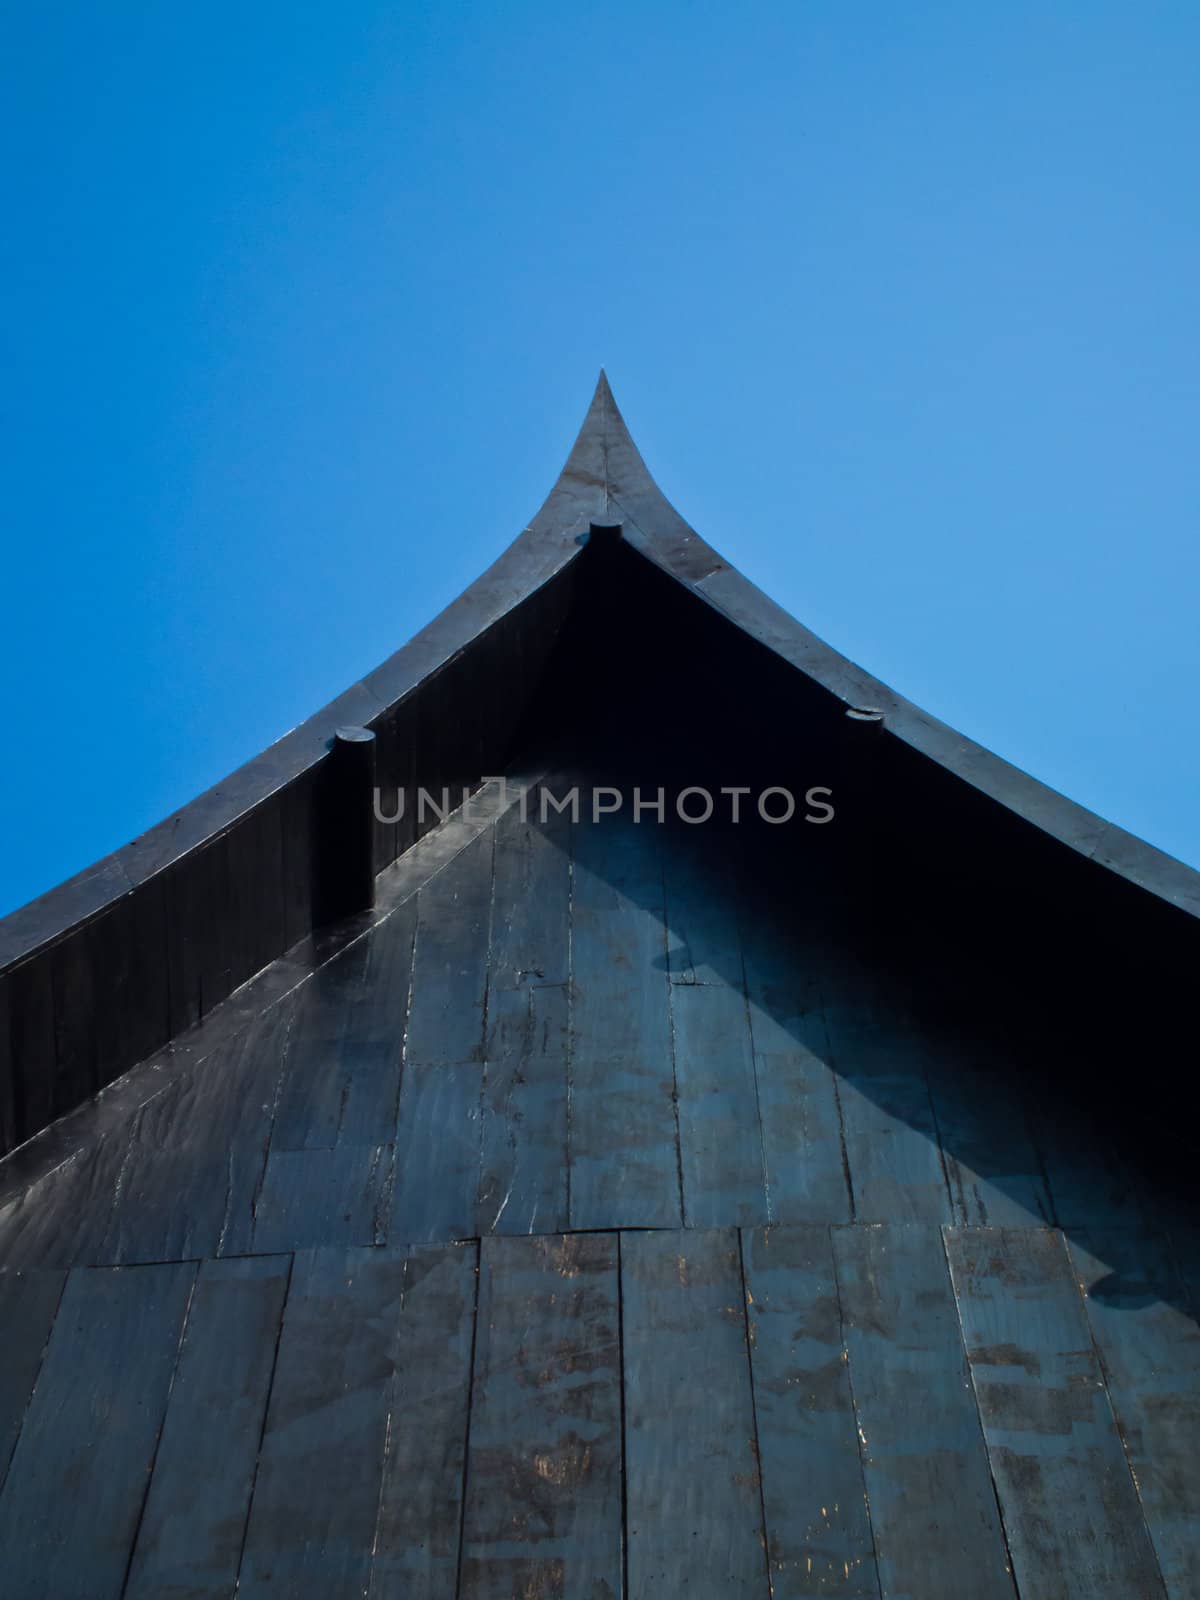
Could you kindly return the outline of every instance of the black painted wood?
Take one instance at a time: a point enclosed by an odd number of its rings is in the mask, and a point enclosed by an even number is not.
[[[19,1141],[18,1126],[18,1110],[12,1042],[10,1006],[10,981],[8,975],[0,973],[0,1157],[15,1148]]]
[[[287,1596],[289,1600],[336,1600],[361,1596],[368,1583],[386,1440],[397,1321],[403,1298],[404,1256],[394,1251],[334,1250],[297,1253],[288,1295],[239,1578],[238,1597]]]
[[[50,1120],[56,1112],[54,1086],[57,1067],[51,963],[46,956],[31,958],[6,974],[6,981],[15,1130],[17,1141],[27,1138]]]
[[[972,1395],[940,1230],[930,1226],[854,1226],[833,1229],[838,1285],[883,1600],[920,1595],[923,1600],[1014,1600],[1013,1585],[980,1422]]]
[[[747,915],[744,943],[745,974],[763,1140],[769,1220],[776,1222],[839,1222],[851,1220],[852,1205],[838,1089],[822,1008],[822,977],[830,957],[826,946],[804,925],[788,928],[768,901],[758,901],[753,916]]]
[[[817,1596],[878,1600],[879,1587],[829,1229],[817,1225],[760,1229],[743,1234],[744,1270],[759,1457],[771,1571],[771,1592],[775,1600],[805,1600]]]
[[[519,804],[497,820],[490,954],[478,1225],[479,1232],[552,1233],[568,1226],[568,989],[570,882],[569,832],[566,818],[550,812],[541,823],[537,791],[527,796],[525,819]]]
[[[0,1368],[0,1483],[2,1487],[41,1366],[46,1345],[64,1287],[65,1274],[48,1270],[23,1271],[14,1269],[0,1271],[0,1349],[4,1350]]]
[[[462,1600],[506,1600],[517,1594],[543,1594],[578,1600],[622,1592],[621,1381],[618,1247],[613,1234],[577,1234],[529,1239],[489,1237],[482,1244],[479,1315],[472,1398],[461,1589]]]
[[[289,1257],[266,1257],[204,1262],[196,1282],[123,1600],[206,1600],[234,1592],[291,1264]]]
[[[251,1249],[257,1253],[286,1251],[324,1246],[373,1245],[387,1239],[389,1192],[392,1173],[392,1147],[352,1143],[329,1148],[269,1151],[254,1209]]]
[[[680,824],[665,829],[663,839],[665,894],[669,931],[669,968],[674,984],[713,984],[741,987],[743,975],[742,933],[739,915],[741,897],[736,832],[715,829],[709,824]],[[688,814],[701,816],[705,807],[703,797],[692,796],[687,803],[693,808]]]
[[[680,1225],[682,1219],[672,1061],[661,861],[654,823],[636,826],[622,819],[604,818],[596,825],[585,820],[573,829],[571,1054],[570,1059],[570,1150],[571,1226],[578,1229]]]
[[[0,1497],[0,1550],[4,1550],[4,1593],[13,1600],[119,1600],[150,1476],[196,1270],[194,1264],[179,1263],[152,1267],[77,1270],[68,1278],[39,1377]]]
[[[35,1183],[0,1212],[0,1262],[17,1267],[65,1267],[109,1260],[106,1245],[109,1222],[128,1150],[129,1124],[124,1120]]]
[[[856,1218],[867,1223],[938,1223],[952,1221],[949,1191],[920,1040],[903,1029],[846,1026],[833,1029],[832,1047],[845,1146]]]
[[[96,1259],[121,1262],[158,1261],[244,1253],[252,1247],[255,1205],[262,1183],[277,1090],[286,1057],[294,1016],[294,1001],[289,999],[265,1011],[190,1072],[186,1072],[141,1110],[133,1123],[107,1228]]]
[[[430,1242],[467,1238],[476,1236],[481,1162],[481,1106],[483,1090],[483,1065],[479,1060],[458,1063],[410,1062],[405,1066],[400,1099],[389,1238],[396,1241]]]
[[[723,1600],[769,1592],[738,1238],[734,1232],[629,1232],[621,1237],[622,1330],[625,1384],[626,1537],[629,1600],[646,1600],[668,1593]]]
[[[971,1033],[924,1032],[923,1055],[956,1223],[978,1226],[1032,1226],[1050,1221],[1053,1207],[1041,1158],[1033,1138],[1026,1109],[1026,1088],[1019,1058],[1014,1051],[998,1049],[977,1026]]]
[[[746,1001],[741,987],[722,983],[671,984],[671,1015],[677,1095],[684,1220],[688,1227],[751,1225],[769,1220],[755,1065]]]
[[[455,1600],[461,1543],[462,1502],[475,1320],[478,1256],[476,1244],[410,1250],[406,1259],[394,1359],[394,1378],[389,1403],[388,1430],[371,1569],[370,1596],[376,1600],[402,1595],[408,1600]]]
[[[1164,1587],[1098,1363],[1080,1293],[1062,1235],[1047,1229],[948,1230],[947,1245],[965,1341],[1021,1600],[1098,1600],[1163,1595]]]
[[[412,1000],[408,1023],[405,1057],[408,1063],[482,1060],[490,919],[493,835],[490,829],[471,843],[419,892]]]
[[[353,1144],[378,1145],[390,1142],[394,1134],[412,970],[412,950],[416,924],[416,905],[412,900],[402,905],[364,936],[317,971],[299,996],[271,1134],[271,1152],[325,1149]]]
[[[478,1190],[478,1230],[482,1233],[546,1233],[566,1228],[569,1220],[568,1145],[568,1072],[569,998],[566,984],[555,986],[530,985],[489,991],[488,1056],[482,1094],[481,1160]]]
[[[1084,1292],[1088,1318],[1100,1357],[1105,1381],[1169,1597],[1178,1600],[1200,1593],[1200,1381],[1200,1330],[1190,1309],[1174,1252],[1163,1234],[1136,1227],[1086,1234],[1068,1241],[1072,1262]]]

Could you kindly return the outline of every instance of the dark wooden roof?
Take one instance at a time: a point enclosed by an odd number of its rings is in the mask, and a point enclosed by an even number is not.
[[[1196,876],[1077,809],[903,703],[788,620],[704,545],[654,489],[602,380],[566,471],[537,519],[481,581],[381,671],[174,820],[8,922],[0,998],[11,1152],[0,1164],[0,1532],[5,1596],[529,1596],[1184,1597],[1199,1593],[1200,1256],[1189,1166]],[[384,784],[476,785],[473,805],[422,831],[408,818],[377,829],[375,908],[313,927],[331,815],[321,777],[334,727],[351,720],[375,729]],[[688,784],[832,788],[834,824],[687,826],[588,814],[590,784],[675,795]],[[584,794],[581,817],[523,811],[486,773]]]

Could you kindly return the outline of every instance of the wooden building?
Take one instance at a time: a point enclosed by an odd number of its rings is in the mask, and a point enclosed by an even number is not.
[[[320,714],[150,833],[0,924],[0,1592],[9,1600],[403,1597],[407,1600],[726,1600],[834,1596],[879,1600],[1194,1600],[1200,1593],[1200,1242],[1191,1190],[1200,876],[1048,790],[890,692],[782,613],[696,535],[655,488],[602,379],[565,470],[538,516],[492,568],[417,638]]]

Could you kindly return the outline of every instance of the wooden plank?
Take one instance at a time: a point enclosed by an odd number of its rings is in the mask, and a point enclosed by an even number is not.
[[[952,1220],[949,1193],[919,1040],[905,1032],[877,1029],[839,1028],[832,1041],[846,1155],[856,1218],[863,1222],[900,1223],[940,1223]]]
[[[806,930],[779,929],[768,905],[756,905],[754,918],[747,921],[744,946],[748,1006],[754,1046],[770,1221],[775,1222],[847,1222],[853,1214],[849,1178],[844,1153],[840,1102],[821,1002],[820,981],[827,954],[808,937]]]
[[[1163,1595],[1163,1585],[1101,1375],[1079,1289],[1060,1233],[1046,1229],[951,1229],[946,1240],[971,1372],[1004,1518],[1015,1576],[1023,1600],[1112,1600]]]
[[[488,1013],[488,1056],[483,1087],[481,1161],[478,1195],[478,1232],[525,1233],[562,1231],[569,1222],[567,1145],[569,995],[566,985],[490,989]]]
[[[458,1063],[414,1062],[406,1064],[402,1080],[394,1163],[393,1196],[388,1237],[395,1241],[430,1242],[476,1237],[481,1160],[481,1104],[483,1089],[483,1065],[478,1060]]]
[[[94,1032],[95,1086],[102,1087],[165,1044],[171,1034],[165,885],[157,879],[139,885],[136,893],[122,897],[86,930],[92,974],[92,991],[98,1002],[88,1020]],[[56,990],[56,1008],[77,1004],[76,992]]]
[[[621,1594],[622,1584],[621,1407],[619,1282],[617,1236],[580,1234],[530,1239],[488,1237],[482,1243],[479,1322],[475,1360],[463,1543],[461,1600],[508,1600],[515,1594],[549,1594],[569,1600]]]
[[[294,1151],[331,1148],[337,1143],[346,1086],[344,1042],[356,996],[364,985],[367,966],[367,940],[359,940],[317,969],[297,993],[287,1053],[280,1079],[270,1139],[271,1151]],[[400,1053],[397,1049],[397,1083]]]
[[[595,824],[585,821],[573,829],[572,982],[570,1081],[570,1154],[571,1226],[576,1229],[627,1227],[679,1227],[682,1215],[670,1032],[662,878],[655,824],[608,817]]]
[[[519,803],[497,820],[487,1025],[487,1060],[483,1096],[482,1161],[479,1186],[479,1232],[554,1233],[568,1227],[567,1092],[570,862],[568,818],[549,812],[545,823],[538,822],[539,791],[534,788],[526,798],[527,820],[523,820]]]
[[[842,1139],[841,1113],[835,1075],[819,1055],[798,1042],[786,1051],[757,1052],[755,1061],[762,1135],[768,1218],[774,1223],[842,1223],[851,1219],[850,1186]]]
[[[380,1496],[370,1590],[373,1600],[402,1595],[408,1600],[456,1600],[479,1249],[473,1244],[411,1250],[405,1263],[403,1297],[398,1327],[387,1448]]]
[[[295,1257],[239,1579],[239,1598],[281,1594],[291,1600],[340,1600],[361,1596],[368,1582],[386,1439],[396,1326],[402,1302],[404,1263],[402,1253],[368,1250],[304,1252]]]
[[[271,1149],[289,1151],[325,1149],[341,1144],[376,1145],[390,1142],[394,1134],[416,918],[416,903],[410,901],[319,969],[302,989],[271,1137]]]
[[[833,1229],[836,1267],[882,1596],[887,1600],[919,1595],[924,1600],[1014,1600],[1014,1591],[982,1433],[971,1390],[940,1231],[932,1226],[855,1226]]]
[[[204,1262],[196,1283],[125,1594],[123,1600],[190,1600],[231,1595],[236,1580],[291,1263],[285,1256]]]
[[[662,839],[665,879],[665,899],[669,929],[668,959],[671,981],[676,984],[720,984],[741,990],[744,982],[736,840],[724,831],[718,834],[712,824],[702,824],[690,833],[674,825],[665,831]],[[697,815],[702,810],[701,797],[691,797]]]
[[[1200,1457],[1200,1334],[1171,1248],[1162,1233],[1137,1227],[1090,1233],[1070,1238],[1069,1251],[1085,1296],[1085,1305],[1117,1422],[1169,1597],[1180,1600],[1200,1594]]]
[[[106,1260],[104,1244],[114,1201],[127,1158],[130,1124],[118,1123],[107,1135],[100,1137],[42,1178],[32,1183],[17,1200],[0,1212],[0,1261],[12,1267],[66,1267]]]
[[[252,1244],[255,1253],[272,1253],[327,1246],[373,1245],[385,1241],[392,1161],[392,1147],[349,1144],[322,1149],[272,1150],[268,1156],[261,1189],[255,1204]]]
[[[112,1004],[110,996],[97,996],[95,923],[73,931],[49,952],[53,988],[59,1002],[54,1006],[55,1056],[53,1103],[55,1115],[63,1115],[95,1091],[97,1085],[97,1028],[101,1010]],[[101,931],[107,935],[111,916],[100,919]]]
[[[284,946],[288,950],[311,932],[313,924],[313,858],[314,774],[309,770],[288,783],[281,796],[281,831],[282,835]]]
[[[877,1600],[879,1588],[829,1231],[821,1225],[761,1229],[743,1234],[744,1267],[756,1422],[773,1600],[806,1600],[812,1596],[836,1596],[846,1600]]]
[[[0,1155],[8,1153],[19,1143],[17,1093],[15,1078],[16,1067],[13,1056],[10,1011],[10,987],[8,973],[0,973]]]
[[[53,991],[51,977],[51,958],[48,952],[31,958],[5,973],[8,1005],[15,1123],[18,1141],[23,1140],[47,1125],[55,1114],[54,1087],[57,1067]]]
[[[746,1004],[741,988],[722,983],[672,984],[671,1009],[677,1094],[684,1219],[687,1227],[750,1225],[769,1221],[755,1067]]]
[[[65,1282],[65,1274],[58,1271],[35,1271],[0,1270],[0,1347],[4,1355],[0,1367],[0,1485],[3,1484],[34,1387]]]
[[[293,1001],[291,997],[252,1018],[248,1025],[143,1108],[132,1125],[129,1149],[116,1200],[97,1259],[124,1263],[202,1258],[218,1254],[237,1255],[248,1251],[252,1243],[255,1202],[262,1182],[276,1093],[292,1029]]]
[[[149,1267],[75,1270],[68,1278],[41,1371],[0,1499],[0,1547],[4,1552],[5,1600],[116,1600],[121,1594],[155,1453],[195,1273],[192,1263]]]
[[[1111,1132],[1089,1114],[1088,1108],[1047,1088],[1031,1103],[1031,1130],[1045,1170],[1052,1204],[1053,1219],[1060,1228],[1073,1229],[1124,1227],[1141,1220],[1141,1188],[1136,1168],[1113,1142]]]
[[[540,821],[540,785],[526,795],[525,818],[517,802],[496,821],[493,905],[491,921],[490,988],[512,989],[535,985],[562,985],[569,980],[570,836],[568,817],[548,809],[545,822]]]
[[[1051,1218],[1051,1201],[1042,1166],[1028,1122],[1021,1063],[974,1037],[923,1034],[924,1059],[956,1222],[978,1226],[1026,1226],[1042,1224]]]
[[[418,894],[412,994],[405,1051],[406,1062],[478,1061],[482,1059],[491,895],[493,832],[489,828],[465,847]]]
[[[401,905],[366,937],[364,980],[354,996],[354,1003],[343,1043],[343,1088],[338,1140],[342,1144],[380,1145],[394,1140],[403,1055],[404,1032],[410,998],[417,909],[415,899]]]
[[[662,1231],[621,1235],[621,1279],[624,1363],[628,1592],[632,1600],[684,1593],[696,1600],[734,1600],[740,1596],[762,1596],[767,1590],[767,1572],[738,1241],[734,1232]]]

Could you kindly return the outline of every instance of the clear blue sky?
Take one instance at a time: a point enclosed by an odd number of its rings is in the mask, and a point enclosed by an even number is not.
[[[705,536],[801,619],[900,691],[1053,785],[1184,859],[1200,864],[1198,315],[1200,299],[1200,9],[1190,3],[638,4],[141,4],[8,6],[0,83],[4,136],[0,911],[12,908],[140,832],[297,723],[389,653],[467,584],[523,525],[555,478],[602,364],[658,481]]]

